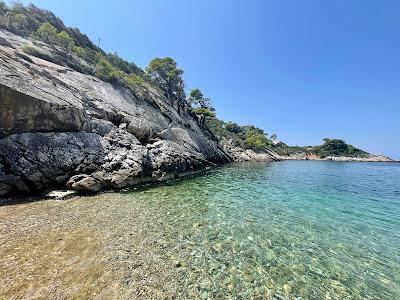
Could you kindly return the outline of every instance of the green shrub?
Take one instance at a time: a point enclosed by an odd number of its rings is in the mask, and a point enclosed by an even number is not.
[[[75,45],[73,38],[65,31],[60,31],[62,32],[57,33],[56,38],[56,42],[61,48],[63,50],[66,52],[68,52],[72,50]]]
[[[112,83],[121,84],[125,81],[124,80],[126,74],[120,70],[116,69],[112,64],[105,59],[104,55],[103,55],[99,53],[97,55],[98,62],[96,66],[96,70],[95,75],[99,78],[103,80]]]
[[[58,32],[56,28],[49,23],[44,23],[39,27],[37,31],[32,34],[33,37],[41,40],[46,43],[53,45],[56,41],[57,32]]]
[[[262,134],[255,132],[251,132],[246,135],[245,144],[248,148],[250,148],[258,150],[264,149],[271,145],[270,141],[267,138],[264,134]]]
[[[83,59],[87,58],[86,57],[86,50],[83,48],[78,46],[74,46],[73,49],[73,53],[79,57]]]
[[[60,58],[54,56],[35,47],[29,46],[27,45],[22,48],[22,51],[27,54],[31,55],[44,60],[57,64],[62,64],[62,62]]]
[[[137,75],[133,73],[130,74],[125,76],[124,75],[123,81],[124,79],[124,84],[125,86],[135,88],[135,87],[143,85],[145,81],[143,78],[143,77]]]
[[[216,116],[215,112],[213,112],[205,108],[193,108],[190,110],[192,113],[204,115],[210,117],[214,117]]]
[[[228,130],[230,132],[237,134],[241,132],[242,132],[242,127],[237,124],[233,122],[227,122],[225,126],[226,130]]]

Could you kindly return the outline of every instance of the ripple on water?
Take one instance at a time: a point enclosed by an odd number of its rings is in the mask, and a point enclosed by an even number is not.
[[[205,176],[153,187],[147,187],[124,193],[116,193],[73,199],[63,202],[45,201],[0,207],[0,231],[2,238],[0,249],[0,298],[19,297],[89,298],[93,297],[157,299],[165,297],[203,299],[360,299],[400,299],[400,221],[400,201],[396,193],[400,179],[399,165],[325,162],[281,162],[237,164],[218,169]],[[375,181],[378,175],[382,183]]]

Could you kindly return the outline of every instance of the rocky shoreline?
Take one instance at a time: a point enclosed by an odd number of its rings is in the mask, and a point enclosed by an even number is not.
[[[57,56],[57,47],[51,47],[47,44],[18,36],[5,30],[0,30],[0,198],[15,194],[42,195],[53,189],[70,189],[83,193],[116,190],[138,185],[191,175],[235,161],[273,161],[293,159],[319,159],[301,154],[290,156],[281,156],[270,150],[260,150],[242,149],[214,136],[194,114],[178,107],[168,99],[160,89],[148,83],[143,83],[134,90],[111,84],[93,76],[77,72],[61,61],[54,62],[24,53],[24,47],[33,47],[48,57]],[[347,161],[392,161],[384,156],[372,156],[367,158],[357,158],[329,157],[324,160]],[[68,60],[86,63],[73,54],[68,54]]]
[[[366,157],[358,157],[336,156],[328,156],[324,158],[320,158],[320,157],[313,155],[307,155],[303,153],[298,153],[298,154],[287,156],[281,156],[277,155],[277,159],[282,160],[309,160],[326,161],[349,162],[400,162],[385,156],[381,155],[375,155],[371,154]]]
[[[119,189],[151,182],[157,182],[196,173],[234,161],[235,157],[220,145],[217,138],[204,128],[197,118],[185,110],[180,110],[155,86],[145,83],[137,87],[135,91],[103,81],[95,77],[77,72],[61,62],[56,63],[27,54],[23,52],[24,47],[33,47],[49,56],[56,55],[57,48],[52,48],[45,44],[15,35],[5,30],[0,31],[0,196],[15,194],[42,194],[51,189],[71,189],[81,192],[97,192],[101,190]],[[249,160],[258,155],[258,160],[269,160],[274,159],[268,153],[258,154],[248,151],[242,156]],[[69,60],[80,60],[73,54],[69,54]]]
[[[32,56],[22,58],[22,48],[27,45],[34,46],[31,41],[5,31],[0,31],[0,84],[0,196],[16,193],[39,194],[51,188],[63,188],[67,187],[83,192],[95,192],[105,189],[118,189],[151,181],[157,181],[187,173],[195,172],[230,162],[232,159],[218,145],[217,141],[210,138],[191,115],[186,112],[179,112],[163,95],[159,90],[149,85],[145,85],[134,93],[127,89],[104,82],[94,77],[77,72],[67,67]],[[38,48],[42,51],[52,52],[44,43]]]

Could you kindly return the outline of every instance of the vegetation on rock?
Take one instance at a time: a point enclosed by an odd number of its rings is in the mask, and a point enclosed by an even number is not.
[[[329,156],[338,156],[361,157],[365,157],[368,153],[348,144],[344,141],[340,139],[336,139],[324,138],[324,144],[319,146],[312,147],[312,152],[319,156],[323,158]]]
[[[172,103],[176,102],[180,108],[185,105],[186,99],[184,88],[184,82],[182,76],[184,72],[183,70],[177,67],[177,63],[170,57],[163,58],[156,58],[152,60],[146,69],[147,74],[154,84],[161,88],[165,95]]]
[[[144,71],[134,63],[124,60],[115,53],[106,53],[76,28],[66,27],[63,22],[50,11],[40,9],[32,4],[25,6],[18,3],[8,6],[0,0],[0,27],[26,37],[30,36],[47,44],[55,51],[46,53],[32,46],[27,46],[22,50],[27,54],[32,55],[59,64],[62,56],[64,63],[80,72],[93,75],[105,81],[128,88],[135,93],[137,87],[147,83],[158,87],[172,104],[176,104],[179,113],[184,109],[194,116],[199,115],[213,135],[219,140],[226,139],[235,146],[245,149],[263,150],[269,148],[281,155],[290,155],[298,153],[313,154],[322,158],[329,156],[352,156],[365,157],[368,153],[349,145],[338,139],[324,139],[324,145],[310,147],[289,146],[282,142],[278,142],[276,134],[270,136],[261,129],[251,125],[241,126],[233,122],[225,122],[217,118],[215,110],[211,104],[210,98],[204,96],[202,91],[197,88],[193,89],[187,98],[185,91],[185,84],[183,78],[184,71],[180,69],[174,59],[169,57],[153,59]]]

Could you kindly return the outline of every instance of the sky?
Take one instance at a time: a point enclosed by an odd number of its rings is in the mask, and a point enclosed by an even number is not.
[[[42,8],[49,9],[62,19],[67,26],[77,27],[94,41],[100,40],[100,45],[104,50],[117,53],[124,58],[144,68],[154,57],[172,57],[185,72],[184,77],[187,89],[200,88],[206,96],[211,97],[219,117],[226,121],[232,120],[242,125],[253,124],[264,129],[269,134],[276,133],[279,139],[290,145],[319,145],[325,137],[340,138],[369,152],[387,154],[400,160],[400,0],[328,0],[320,1],[310,0],[292,1],[270,0],[204,0],[200,1],[188,0],[122,0],[118,1],[34,0],[29,1]]]

